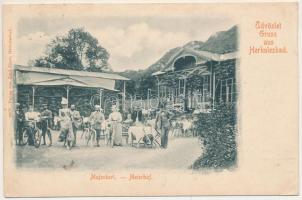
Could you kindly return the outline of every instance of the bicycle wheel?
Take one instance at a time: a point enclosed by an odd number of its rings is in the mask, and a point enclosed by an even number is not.
[[[29,131],[26,127],[22,133],[22,138],[21,145],[27,145],[28,144],[29,132]]]
[[[38,148],[40,147],[42,135],[41,131],[38,129],[36,129],[34,133],[35,147]]]
[[[46,131],[47,137],[47,142],[46,142],[48,146],[51,146],[52,144],[52,134],[50,129],[48,127],[47,133]]]

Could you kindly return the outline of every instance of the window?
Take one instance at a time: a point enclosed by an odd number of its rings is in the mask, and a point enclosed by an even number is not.
[[[233,102],[234,87],[234,83],[233,78],[228,78],[230,79],[225,79],[220,81],[220,99],[225,102]]]

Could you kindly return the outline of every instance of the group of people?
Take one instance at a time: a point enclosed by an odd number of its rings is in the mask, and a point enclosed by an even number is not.
[[[46,145],[46,135],[47,133],[50,143],[49,141],[49,146],[53,145],[52,144],[52,138],[49,129],[51,123],[52,117],[52,112],[48,109],[47,104],[44,104],[41,112],[35,112],[33,106],[29,106],[28,112],[24,113],[20,106],[19,102],[16,105],[16,144],[18,145],[22,145],[24,144],[23,137],[23,132],[25,127],[27,126],[32,127],[37,126],[40,130],[41,128],[43,141],[42,145]],[[29,134],[28,137],[28,141],[27,141],[29,145],[34,145],[34,139],[32,134]]]
[[[59,124],[60,130],[59,141],[64,143],[67,148],[70,149],[77,144],[77,134],[78,130],[83,128],[83,117],[81,116],[79,111],[77,111],[75,105],[71,105],[69,109],[67,99],[62,98],[61,104],[62,108],[59,110],[58,115],[53,116],[53,113],[48,108],[47,104],[44,104],[41,112],[34,111],[33,106],[29,106],[28,111],[24,113],[23,109],[21,108],[19,103],[16,104],[15,119],[16,117],[16,133],[15,137],[17,145],[24,145],[26,142],[29,145],[34,145],[34,133],[29,133],[28,136],[27,141],[25,142],[23,138],[24,131],[26,127],[34,128],[37,127],[42,133],[42,145],[46,145],[46,135],[49,139],[48,147],[52,145],[52,141],[51,128],[53,128],[53,122],[56,126]],[[111,142],[112,146],[122,144],[122,116],[118,109],[116,105],[112,105],[112,112],[106,121],[103,111],[99,105],[94,106],[94,112],[92,112],[88,119],[90,125],[96,133],[96,146],[100,147],[100,138],[102,133],[103,133],[105,121],[109,123],[111,128],[110,131]]]
[[[60,130],[59,141],[64,143],[68,149],[70,149],[77,144],[77,133],[79,129],[83,128],[83,118],[76,109],[75,105],[68,106],[67,98],[62,98],[61,104],[62,108],[59,109],[58,116],[55,116],[55,121],[52,112],[49,110],[47,104],[43,105],[43,110],[40,112],[36,112],[31,105],[25,114],[20,108],[20,104],[17,104],[16,109],[16,143],[22,146],[22,132],[24,125],[25,127],[30,120],[39,121],[39,127],[42,131],[43,145],[46,145],[46,134],[49,139],[49,146],[52,146],[52,136],[50,131],[49,131],[52,126],[53,121],[60,124]],[[104,134],[104,124],[108,123],[110,128],[110,140],[112,146],[118,145],[122,145],[122,128],[123,118],[116,105],[112,105],[112,113],[106,119],[100,106],[96,104],[94,110],[88,118],[90,126],[96,131],[96,142],[95,146],[99,147],[101,135]],[[160,104],[155,120],[155,129],[160,133],[161,139],[161,148],[167,148],[168,144],[168,136],[171,125],[170,120],[173,118],[174,114],[166,109],[165,104]],[[131,124],[131,114],[128,114],[127,118],[124,122]],[[28,144],[31,145],[33,144],[32,138],[28,138]]]
[[[104,134],[104,129],[107,127],[104,127],[105,121],[110,123],[110,138],[112,146],[117,146],[122,144],[122,116],[118,109],[116,105],[112,105],[112,112],[106,120],[102,109],[99,105],[95,105],[94,110],[88,118],[88,121],[91,127],[95,130],[96,136],[96,146],[99,147],[100,145],[100,139],[102,134]],[[62,109],[59,110],[59,114],[60,128],[61,132],[59,137],[59,141],[66,143],[67,148],[71,149],[70,148],[76,145],[77,141],[77,132],[81,127],[83,123],[83,119],[78,110],[76,110],[75,105],[71,105],[68,109],[68,103],[66,99],[62,99]]]

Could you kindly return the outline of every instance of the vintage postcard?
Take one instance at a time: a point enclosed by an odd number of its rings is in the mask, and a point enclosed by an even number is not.
[[[43,4],[3,5],[3,31],[4,137],[4,192],[7,197],[106,196],[167,196],[190,195],[298,195],[298,2],[268,3],[117,4]]]

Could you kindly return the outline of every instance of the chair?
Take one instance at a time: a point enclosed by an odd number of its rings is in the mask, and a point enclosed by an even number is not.
[[[123,139],[125,136],[126,141],[127,146],[128,144],[129,135],[128,132],[129,126],[124,124],[122,124],[122,135]]]
[[[153,144],[156,148],[158,145],[158,147],[162,146],[160,144],[161,136],[160,132],[156,129],[153,129],[157,132],[156,133],[154,137]]]

